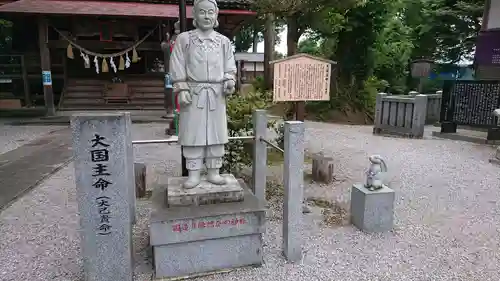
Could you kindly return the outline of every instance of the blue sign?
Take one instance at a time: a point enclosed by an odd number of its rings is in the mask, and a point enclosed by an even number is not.
[[[457,76],[459,75],[450,72],[446,72],[440,73],[431,72],[429,76],[429,79],[432,80],[440,79],[441,80],[453,80],[459,77]]]
[[[165,82],[164,82],[166,90],[167,89],[171,89],[173,88],[172,81],[170,73],[166,73],[168,74],[165,74]]]
[[[51,71],[42,71],[42,82],[43,86],[51,86],[52,84],[52,82]]]

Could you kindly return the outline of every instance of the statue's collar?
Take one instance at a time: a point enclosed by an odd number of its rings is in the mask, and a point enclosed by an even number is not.
[[[200,31],[201,30],[196,29],[193,33],[194,36],[201,41],[207,40],[211,40],[215,42],[217,41],[217,32],[214,30],[207,34]]]

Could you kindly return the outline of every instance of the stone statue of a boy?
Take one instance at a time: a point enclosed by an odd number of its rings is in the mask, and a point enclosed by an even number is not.
[[[194,0],[193,14],[195,30],[184,32],[178,35],[171,57],[170,64],[175,93],[178,93],[180,107],[179,126],[179,139],[186,162],[186,167],[189,173],[188,178],[183,187],[188,189],[196,187],[200,182],[203,159],[207,168],[207,180],[214,184],[221,185],[225,184],[225,180],[219,173],[224,153],[224,144],[228,142],[226,107],[226,95],[234,93],[236,68],[231,42],[228,38],[213,30],[218,26],[218,8],[215,0]]]

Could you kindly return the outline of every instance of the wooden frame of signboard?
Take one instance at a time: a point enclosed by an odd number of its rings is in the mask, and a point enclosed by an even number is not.
[[[278,102],[296,102],[296,119],[303,122],[305,116],[304,101],[325,101],[330,99],[330,91],[332,67],[336,62],[306,54],[301,53],[282,59],[269,62],[273,67],[273,101]]]

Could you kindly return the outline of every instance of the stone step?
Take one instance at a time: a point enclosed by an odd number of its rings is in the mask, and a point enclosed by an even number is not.
[[[216,185],[208,182],[204,175],[200,184],[194,188],[190,189],[185,189],[182,185],[187,179],[187,177],[168,177],[166,174],[156,176],[156,182],[154,183],[156,187],[165,186],[167,190],[166,195],[167,200],[166,203],[169,207],[174,206],[192,206],[232,202],[238,202],[243,200],[244,192],[238,181],[233,175],[229,174],[221,175],[226,179],[226,184],[222,185]]]

